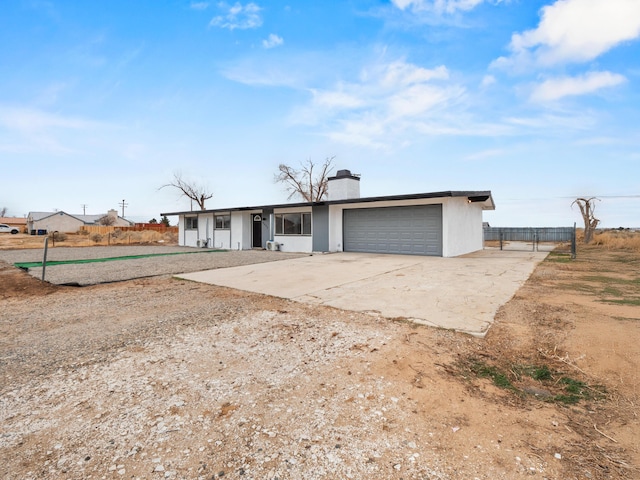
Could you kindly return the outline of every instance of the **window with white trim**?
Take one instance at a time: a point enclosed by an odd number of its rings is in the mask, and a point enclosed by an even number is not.
[[[185,217],[185,229],[188,230],[197,230],[198,226],[198,217]]]
[[[312,231],[311,224],[311,213],[288,213],[284,214],[275,214],[275,231],[276,235],[311,235]]]
[[[230,229],[230,215],[216,215],[215,218],[215,228],[218,229]]]

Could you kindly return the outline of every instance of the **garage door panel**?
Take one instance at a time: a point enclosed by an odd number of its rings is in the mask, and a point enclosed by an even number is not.
[[[442,205],[424,205],[422,206],[395,207],[344,210],[344,251],[382,253],[391,253],[425,255],[442,256]]]

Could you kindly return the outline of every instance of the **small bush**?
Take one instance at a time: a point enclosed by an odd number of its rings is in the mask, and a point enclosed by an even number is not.
[[[55,231],[57,232],[53,232],[52,236],[54,241],[61,242],[66,241],[68,238],[67,234],[63,233],[65,232],[61,232]]]
[[[536,380],[550,380],[552,377],[551,371],[549,369],[546,365],[544,365],[540,367],[535,367],[532,371],[531,377]]]
[[[116,229],[112,232],[111,233],[111,237],[116,239],[121,237],[123,235],[123,231],[120,229]]]
[[[93,242],[98,243],[102,241],[103,237],[101,234],[95,233],[90,236],[90,237]]]
[[[80,229],[78,232],[80,235],[87,236],[89,235],[89,231],[84,229]]]

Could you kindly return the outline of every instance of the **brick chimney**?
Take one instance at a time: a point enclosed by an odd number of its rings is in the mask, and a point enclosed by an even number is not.
[[[328,178],[328,200],[330,201],[360,198],[360,175],[353,174],[348,170],[344,169],[342,170],[338,170],[335,176]]]

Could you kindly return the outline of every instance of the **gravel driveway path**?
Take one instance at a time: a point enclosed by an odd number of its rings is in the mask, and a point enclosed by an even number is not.
[[[156,256],[145,258],[125,259],[112,261],[81,264],[47,265],[44,280],[57,285],[69,284],[81,286],[162,275],[167,275],[281,260],[300,257],[306,254],[300,254],[255,250],[233,251],[219,251],[172,246],[116,246],[100,247],[52,248],[48,250],[47,261],[90,259],[180,253],[185,254]],[[11,264],[23,262],[42,262],[43,250],[0,250],[0,260]],[[42,278],[42,267],[29,268],[29,273],[36,278]]]

